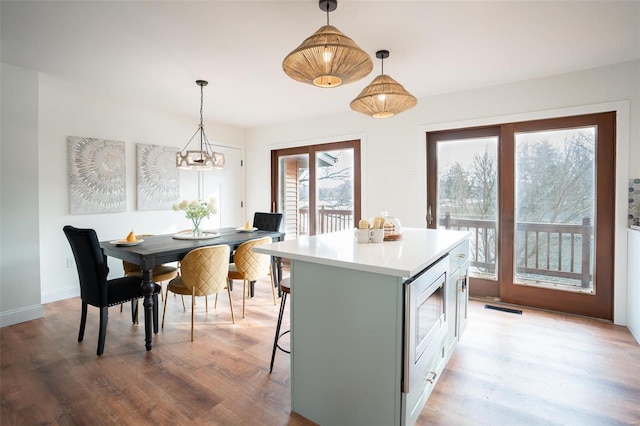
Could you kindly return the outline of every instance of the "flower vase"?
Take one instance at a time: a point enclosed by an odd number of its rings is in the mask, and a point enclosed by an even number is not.
[[[196,238],[200,237],[202,236],[202,232],[200,228],[200,220],[192,220],[193,225],[192,232],[192,236]]]

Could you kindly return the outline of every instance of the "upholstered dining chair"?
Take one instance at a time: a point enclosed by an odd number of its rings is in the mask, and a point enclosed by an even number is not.
[[[234,262],[229,265],[229,269],[228,276],[229,280],[243,279],[243,302],[242,317],[245,318],[245,310],[247,291],[247,283],[269,276],[270,278],[274,305],[276,305],[274,279],[271,266],[271,256],[253,252],[253,247],[270,243],[272,241],[270,237],[264,237],[247,241],[241,244],[236,250],[234,256]]]
[[[254,212],[253,227],[266,231],[279,231],[283,218],[283,213]],[[272,268],[272,273],[276,274],[276,265],[275,258],[271,256]],[[253,290],[254,283],[252,281],[251,286],[251,294],[253,295],[254,291]]]
[[[229,299],[232,323],[235,323],[232,302],[227,279],[229,268],[230,247],[226,245],[218,245],[198,248],[189,252],[181,261],[181,275],[173,279],[168,283],[165,296],[162,323],[162,329],[164,325],[168,295],[169,291],[183,296],[190,295],[192,299],[191,308],[191,341],[194,341],[195,297],[200,296],[205,296],[206,313],[208,310],[208,295],[216,294],[214,307],[217,308],[218,293],[226,288]]]
[[[104,351],[107,324],[108,320],[108,307],[113,306],[129,301],[136,301],[143,296],[141,286],[142,280],[138,277],[124,277],[107,280],[108,271],[106,257],[100,247],[96,232],[92,229],[82,229],[67,225],[63,229],[71,247],[77,268],[81,293],[82,307],[80,327],[78,337],[79,342],[83,342],[88,305],[100,307],[100,322],[98,338],[97,355],[101,355]],[[154,306],[153,311],[153,319],[154,333],[158,332],[158,294],[161,289],[156,284],[153,295]],[[133,322],[135,322],[135,313],[132,312]]]
[[[283,216],[283,213],[277,213],[255,212],[253,222],[253,227],[260,229],[258,230],[273,231],[279,231]]]

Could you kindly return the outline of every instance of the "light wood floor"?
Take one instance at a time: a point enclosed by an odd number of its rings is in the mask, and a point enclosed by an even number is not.
[[[278,306],[273,305],[267,282],[257,284],[256,297],[248,301],[247,318],[241,319],[241,293],[237,285],[233,295],[237,318],[236,325],[231,324],[226,294],[221,295],[216,313],[211,302],[209,315],[204,314],[204,302],[201,298],[197,306],[195,343],[189,340],[190,313],[182,309],[180,299],[170,295],[165,328],[154,339],[153,351],[145,352],[143,326],[131,326],[128,306],[122,314],[116,307],[111,309],[105,351],[101,358],[95,355],[97,339],[97,309],[90,309],[84,343],[76,342],[80,312],[80,300],[73,299],[45,305],[45,318],[0,329],[0,373],[1,425],[55,424],[64,425],[124,424],[301,425],[312,424],[290,411],[289,355],[278,352],[273,374],[267,373]],[[472,301],[469,324],[461,342],[418,421],[419,425],[628,425],[640,422],[640,348],[625,328],[591,320],[525,309],[522,316],[483,309],[484,303]]]

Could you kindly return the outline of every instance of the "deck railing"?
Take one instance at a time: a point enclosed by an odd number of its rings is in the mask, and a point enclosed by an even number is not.
[[[347,229],[353,227],[353,210],[329,209],[322,207],[317,210],[318,228],[316,234],[332,232]],[[309,232],[308,226],[309,220],[309,210],[306,208],[298,209],[299,235],[307,235]]]
[[[516,260],[516,272],[519,273],[577,280],[583,289],[591,286],[591,244],[593,229],[589,218],[583,218],[582,224],[558,224],[523,222],[517,223],[516,232],[519,233]],[[439,220],[439,226],[448,229],[467,230],[471,232],[470,245],[471,254],[470,265],[474,267],[479,274],[495,274],[497,246],[496,222],[489,220],[452,218],[449,213]]]
[[[516,272],[520,274],[539,275],[577,281],[583,289],[589,287],[591,282],[591,244],[593,229],[589,218],[584,218],[581,224],[556,224],[525,222],[519,222],[515,231],[519,233],[516,260]],[[439,226],[448,229],[467,230],[471,232],[471,256],[470,263],[478,274],[495,274],[496,268],[497,244],[496,222],[490,220],[453,218],[448,214],[439,220]],[[338,210],[322,208],[317,210],[318,226],[317,233],[333,232],[353,227],[353,212],[349,210]],[[299,209],[299,235],[308,235],[309,213],[308,209]]]

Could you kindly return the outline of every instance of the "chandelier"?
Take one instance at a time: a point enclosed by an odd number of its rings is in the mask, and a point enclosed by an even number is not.
[[[225,161],[224,154],[213,151],[212,147],[208,140],[204,131],[203,118],[203,87],[209,84],[203,80],[197,80],[196,84],[200,86],[201,95],[200,100],[200,123],[197,130],[182,150],[176,153],[176,166],[182,169],[191,170],[208,171],[216,169],[223,169]],[[199,136],[199,150],[188,150],[187,148],[198,134]]]

